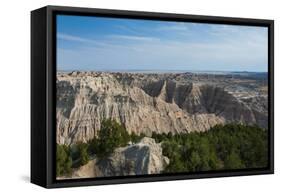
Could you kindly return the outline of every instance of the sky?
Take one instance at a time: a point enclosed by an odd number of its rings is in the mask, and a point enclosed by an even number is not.
[[[162,70],[166,71],[170,70],[191,71],[238,71],[267,72],[268,56],[268,39],[266,27],[195,23],[185,22],[175,22],[148,20],[127,19],[84,16],[57,15],[57,69],[63,71],[78,70],[85,71],[89,70],[94,71],[143,70]]]

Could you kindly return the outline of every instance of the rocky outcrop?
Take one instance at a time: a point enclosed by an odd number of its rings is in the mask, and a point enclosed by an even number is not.
[[[146,137],[144,137],[139,143],[125,147],[118,148],[108,157],[103,159],[99,159],[95,158],[85,165],[74,170],[71,178],[84,178],[95,177],[118,176],[134,175],[155,174],[160,174],[169,163],[169,159],[162,155],[162,150],[161,145],[156,143],[154,139]]]
[[[129,133],[134,132],[137,134],[144,133],[149,136],[152,132],[161,133],[185,133],[193,131],[205,131],[216,124],[235,122],[251,124],[257,124],[266,128],[267,124],[267,115],[266,108],[261,109],[259,104],[266,105],[267,99],[261,100],[243,100],[239,99],[222,87],[209,84],[195,83],[183,80],[179,83],[174,77],[172,82],[167,76],[152,75],[150,76],[139,74],[117,73],[75,72],[68,74],[59,74],[57,77],[57,143],[62,144],[70,144],[79,141],[87,141],[97,135],[102,120],[109,118],[114,119],[123,124],[124,124]]]

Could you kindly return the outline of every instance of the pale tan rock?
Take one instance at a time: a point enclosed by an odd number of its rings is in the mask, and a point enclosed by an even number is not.
[[[73,72],[69,74],[58,74],[57,80],[57,143],[62,144],[69,144],[81,141],[85,142],[96,136],[103,119],[114,119],[120,123],[124,124],[129,133],[135,132],[137,134],[144,133],[149,136],[152,132],[161,133],[185,133],[195,131],[205,131],[214,125],[234,122],[252,124],[257,124],[262,127],[267,128],[267,115],[266,108],[261,108],[260,104],[266,106],[267,99],[258,98],[258,100],[241,100],[237,98],[232,94],[220,87],[213,85],[198,83],[195,84],[187,80],[189,77],[184,78],[185,81],[178,82],[173,79],[164,79],[166,75],[153,75],[139,74],[117,73],[82,72]]]
[[[138,143],[125,147],[117,148],[109,157],[99,160],[95,158],[85,165],[78,168],[74,170],[72,175],[68,178],[86,178],[95,177],[118,176],[135,175],[154,174],[158,174],[162,172],[169,163],[169,159],[162,155],[162,150],[161,145],[156,143],[154,139],[145,137]]]

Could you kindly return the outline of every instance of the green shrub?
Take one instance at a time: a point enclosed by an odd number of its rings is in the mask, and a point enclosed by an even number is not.
[[[145,134],[141,133],[140,135],[135,134],[137,133],[132,132],[130,135],[130,139],[132,143],[138,143],[144,136],[145,138]]]
[[[77,145],[79,156],[79,165],[81,166],[87,164],[89,160],[88,145],[87,143],[80,143]]]
[[[99,143],[97,139],[98,138],[95,138],[91,140],[87,143],[89,144],[88,150],[89,154],[93,155],[97,153],[99,149]]]
[[[113,152],[115,148],[119,147],[126,146],[130,140],[130,137],[125,127],[118,123],[117,121],[108,119],[102,121],[100,131],[98,132],[97,145],[98,148],[96,153],[99,157],[103,157],[107,156]]]
[[[56,170],[57,176],[69,175],[71,172],[72,160],[70,156],[69,146],[63,145],[58,145],[57,143],[56,150]]]

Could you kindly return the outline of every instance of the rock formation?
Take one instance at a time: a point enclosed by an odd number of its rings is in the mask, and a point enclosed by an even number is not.
[[[57,77],[57,143],[62,144],[69,144],[81,141],[87,141],[97,135],[102,120],[109,118],[114,119],[123,124],[124,124],[129,133],[134,132],[137,134],[144,133],[149,136],[152,132],[161,133],[185,133],[195,131],[205,131],[214,125],[233,122],[252,124],[257,124],[262,127],[267,128],[267,97],[262,97],[250,96],[246,99],[237,97],[237,93],[228,91],[222,86],[217,83],[206,83],[190,81],[190,74],[176,75],[171,75],[119,73],[79,72],[61,73]]]
[[[134,175],[155,174],[160,174],[169,163],[169,159],[162,155],[162,150],[161,145],[156,143],[154,139],[145,137],[137,144],[130,145],[126,147],[117,148],[109,157],[103,159],[99,159],[95,158],[85,165],[75,169],[71,177],[72,178],[84,178],[95,177],[118,176]]]

